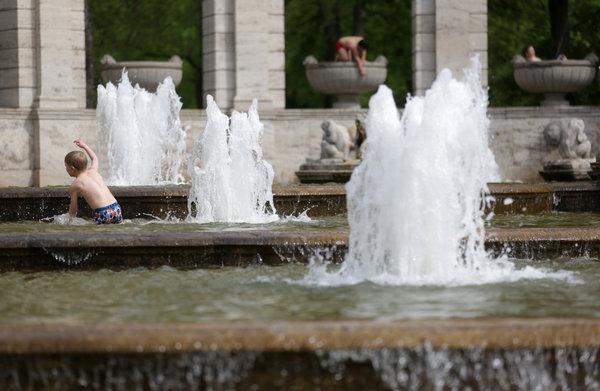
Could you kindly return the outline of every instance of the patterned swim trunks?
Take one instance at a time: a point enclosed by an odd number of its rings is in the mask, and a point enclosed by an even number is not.
[[[96,224],[119,224],[123,221],[121,208],[117,201],[112,204],[101,208],[95,209],[93,218]]]

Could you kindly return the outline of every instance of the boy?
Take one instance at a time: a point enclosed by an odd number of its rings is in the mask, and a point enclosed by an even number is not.
[[[89,168],[87,166],[87,158],[82,151],[72,151],[65,156],[65,167],[68,174],[75,179],[69,189],[71,199],[68,213],[71,218],[75,217],[77,213],[77,202],[78,194],[82,195],[92,209],[95,209],[93,219],[98,224],[108,224],[112,223],[117,224],[122,222],[122,214],[120,206],[104,182],[98,171],[98,160],[96,155],[91,148],[80,139],[76,139],[74,143],[88,154],[91,160],[91,164]]]

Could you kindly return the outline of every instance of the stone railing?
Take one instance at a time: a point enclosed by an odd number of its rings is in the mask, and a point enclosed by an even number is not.
[[[569,102],[563,97],[567,93],[577,92],[583,89],[593,82],[596,74],[597,57],[591,55],[582,60],[548,60],[532,62],[527,61],[521,56],[517,56],[513,59],[514,77],[517,84],[520,88],[527,92],[545,94],[545,99],[541,104],[544,106],[568,106]]]
[[[114,84],[117,84],[121,78],[122,72],[124,68],[128,73],[128,77],[133,85],[138,84],[143,88],[151,92],[156,91],[158,84],[164,80],[167,76],[171,77],[175,86],[180,84],[182,77],[182,60],[176,55],[172,56],[169,61],[130,61],[118,62],[111,56],[107,54],[101,59],[102,69],[102,77],[106,83],[109,81]]]
[[[305,67],[307,78],[312,88],[321,93],[335,95],[337,99],[332,107],[337,108],[341,108],[356,109],[361,107],[358,98],[360,94],[374,91],[381,84],[385,82],[387,75],[387,59],[380,55],[372,62],[366,62],[365,67],[365,75],[361,77],[355,62],[320,62],[313,56],[307,56],[303,63]]]

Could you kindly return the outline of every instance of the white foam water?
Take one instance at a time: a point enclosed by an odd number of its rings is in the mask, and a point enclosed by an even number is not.
[[[101,170],[110,185],[153,185],[183,182],[181,166],[185,148],[185,132],[182,127],[179,116],[182,105],[171,78],[167,77],[158,87],[156,93],[151,93],[138,86],[132,86],[126,72],[123,72],[121,82],[116,86],[109,82],[106,86],[98,85],[98,96],[97,115],[99,152],[108,157],[107,164],[101,165]]]
[[[192,183],[188,200],[188,221],[201,223],[214,222],[231,222],[264,223],[278,220],[274,207],[272,188],[274,173],[272,166],[263,158],[262,147],[263,126],[259,118],[256,98],[247,113],[234,111],[230,118],[221,111],[212,97],[207,95],[207,125],[198,139],[194,153],[189,165],[189,173],[192,179]]]
[[[455,80],[448,69],[442,71],[424,97],[409,97],[400,119],[390,88],[382,85],[370,101],[366,125],[368,135],[361,165],[356,168],[347,186],[348,218],[350,227],[349,250],[341,269],[330,273],[322,262],[313,259],[310,271],[303,283],[324,285],[353,284],[367,280],[382,284],[403,285],[457,285],[489,283],[527,278],[566,277],[565,273],[551,273],[530,267],[519,270],[505,257],[495,259],[484,250],[484,208],[489,196],[487,182],[499,180],[498,168],[488,144],[487,91],[481,87],[479,60],[474,58],[462,81]]]

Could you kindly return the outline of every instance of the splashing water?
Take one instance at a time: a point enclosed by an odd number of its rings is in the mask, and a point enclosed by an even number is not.
[[[182,128],[179,115],[182,105],[171,78],[167,77],[158,87],[156,93],[150,93],[137,85],[133,87],[129,80],[127,73],[123,72],[121,82],[116,86],[109,82],[105,87],[99,84],[97,112],[99,151],[108,157],[107,165],[103,165],[103,173],[107,178],[108,183],[114,185],[152,185],[183,182],[181,171],[181,164],[185,149],[185,132]]]
[[[188,221],[203,223],[210,222],[236,222],[259,223],[272,222],[278,219],[274,208],[272,188],[274,173],[271,165],[263,159],[262,148],[262,140],[263,126],[259,118],[256,98],[246,114],[234,111],[230,119],[222,112],[209,94],[207,100],[207,122],[205,130],[198,139],[194,156],[190,162],[189,171],[192,181],[188,202]]]
[[[483,217],[488,191],[486,183],[499,179],[497,164],[488,144],[487,92],[481,87],[479,61],[475,58],[462,81],[455,80],[448,69],[443,70],[424,97],[409,97],[403,115],[400,119],[390,88],[382,85],[370,101],[367,122],[367,143],[362,164],[356,168],[347,187],[348,215],[350,228],[349,251],[340,271],[328,272],[325,264],[314,260],[309,274],[303,282],[323,285],[352,284],[367,280],[387,284],[413,284],[456,285],[511,281],[523,278],[545,278],[551,274],[529,267],[519,270],[504,257],[494,260],[484,249],[485,231]],[[561,272],[554,277],[564,277]]]

